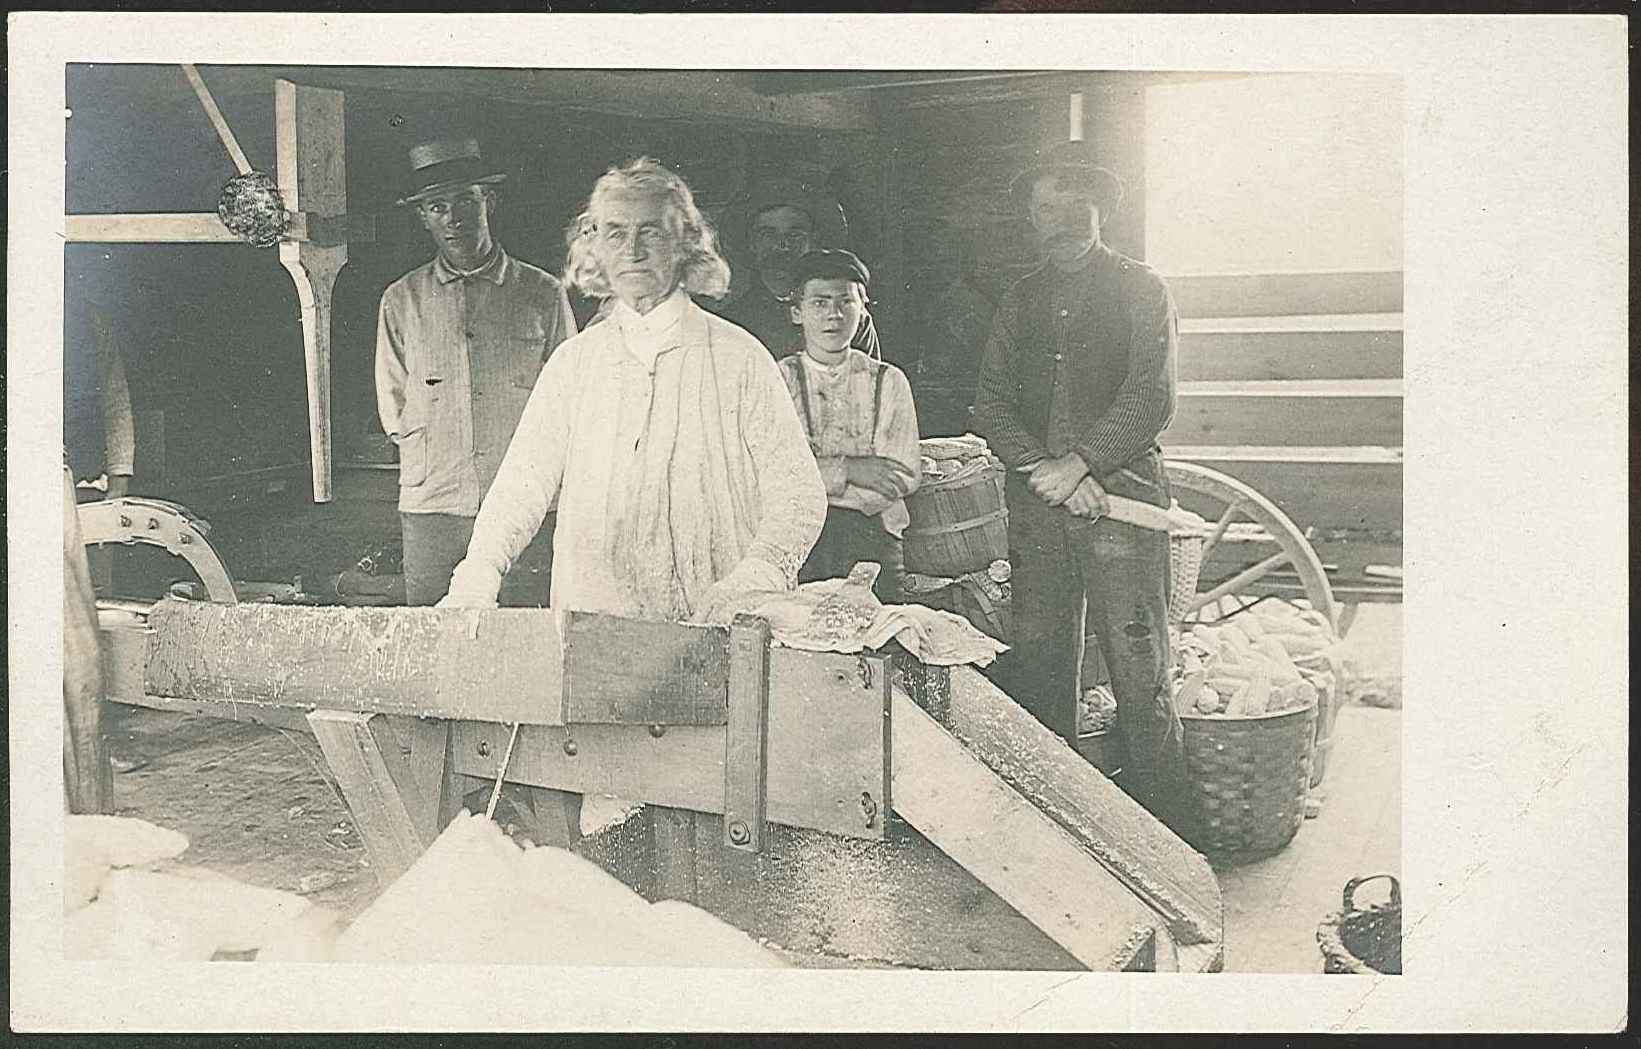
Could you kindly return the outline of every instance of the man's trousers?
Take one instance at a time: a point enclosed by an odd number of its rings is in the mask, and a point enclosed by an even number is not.
[[[459,515],[428,513],[402,513],[403,565],[407,606],[426,606],[434,604],[447,594],[453,569],[465,556],[476,518]],[[556,514],[549,514],[537,534],[503,578],[498,600],[504,607],[547,607],[549,602],[553,537]]]
[[[1169,683],[1171,660],[1168,631],[1169,546],[1166,534],[1103,518],[1092,522],[1048,505],[1032,493],[1022,477],[1010,475],[1007,493],[1013,590],[1014,648],[999,660],[998,682],[1040,721],[1075,745],[1078,696],[1087,685],[1081,679],[1085,636],[1095,634],[1118,706],[1118,724],[1128,756],[1120,780],[1126,790],[1155,814],[1178,829],[1187,797],[1181,723],[1172,705]],[[1147,485],[1145,490],[1114,492],[1167,506],[1167,492]]]

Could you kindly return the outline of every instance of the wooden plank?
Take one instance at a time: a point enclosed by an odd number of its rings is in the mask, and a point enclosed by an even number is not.
[[[1285,381],[1189,382],[1179,384],[1176,417],[1161,438],[1164,445],[1343,445],[1400,446],[1403,436],[1403,399],[1400,379],[1381,380],[1295,380]]]
[[[1164,454],[1171,460],[1199,463],[1231,476],[1253,487],[1283,510],[1300,527],[1401,530],[1403,523],[1403,464],[1401,448],[1348,448],[1260,446],[1164,446]]]
[[[972,667],[960,667],[950,670],[946,714],[940,721],[973,755],[1061,827],[1103,865],[1162,916],[1172,937],[1181,945],[1218,940],[1222,933],[1221,903],[1217,884],[1206,860],[1021,707]]]
[[[319,709],[309,714],[308,719],[372,860],[373,870],[384,889],[408,869],[437,836],[429,832],[438,811],[438,799],[426,796],[424,776],[410,770],[405,756],[399,752],[399,739],[392,734],[383,715]]]
[[[766,807],[770,683],[769,650],[771,631],[768,621],[751,616],[737,615],[729,631],[731,653],[728,720],[726,731],[724,842],[728,847],[755,852],[762,848]]]
[[[65,238],[68,243],[242,243],[241,238],[229,230],[214,212],[204,213],[81,214],[65,215]]]
[[[1149,942],[1159,918],[1085,848],[1038,807],[1031,803],[902,693],[893,696],[893,776],[898,814],[1091,971],[1122,970]]]
[[[888,662],[884,657],[815,653],[777,648],[772,650],[766,801],[766,820],[858,838],[882,838],[891,801],[886,773],[885,708]],[[650,804],[720,814],[725,807],[727,729],[723,726],[663,726],[658,734],[642,725],[584,724],[557,726],[527,724],[520,732],[507,780],[585,794],[605,794]],[[453,727],[452,766],[458,773],[493,777],[508,736],[507,725],[466,721]],[[870,800],[870,822],[862,795]]]
[[[524,795],[529,809],[526,833],[536,844],[562,848],[572,848],[580,839],[580,816],[582,805],[582,795],[574,793],[539,787],[523,787]]]
[[[1225,329],[1221,321],[1216,328],[1189,328],[1181,322],[1178,364],[1180,381],[1317,380],[1334,379],[1395,379],[1403,376],[1403,334],[1401,330],[1286,330],[1269,326],[1262,329]]]
[[[573,724],[723,725],[728,719],[729,632],[726,628],[639,620],[608,615],[572,611],[566,614],[564,636],[564,682],[565,722]]]
[[[229,605],[165,599],[152,608],[143,692],[151,695],[275,706],[315,708],[533,724],[563,724],[557,613],[543,609],[340,608],[251,604]]]
[[[1377,271],[1241,274],[1197,274],[1166,277],[1181,318],[1266,317],[1297,315],[1401,313],[1403,300],[1402,289],[1403,275],[1400,270]]]

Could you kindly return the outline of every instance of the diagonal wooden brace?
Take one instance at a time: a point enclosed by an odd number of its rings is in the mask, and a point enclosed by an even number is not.
[[[384,888],[398,878],[435,839],[460,804],[461,787],[448,772],[449,723],[443,721],[370,713],[315,710],[307,718],[371,857],[377,877]]]

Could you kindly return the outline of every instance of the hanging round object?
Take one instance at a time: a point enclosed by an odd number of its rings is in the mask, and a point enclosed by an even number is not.
[[[271,247],[278,244],[288,228],[289,216],[277,185],[272,177],[262,172],[253,171],[233,177],[225,184],[216,211],[225,226],[248,243],[258,247]]]

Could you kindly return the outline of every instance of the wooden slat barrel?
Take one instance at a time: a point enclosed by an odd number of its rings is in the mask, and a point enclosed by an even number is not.
[[[906,500],[910,522],[903,535],[903,551],[906,570],[932,576],[953,577],[985,569],[992,561],[1008,558],[1007,512],[1004,494],[1005,471],[999,464],[949,481],[927,481]]]

